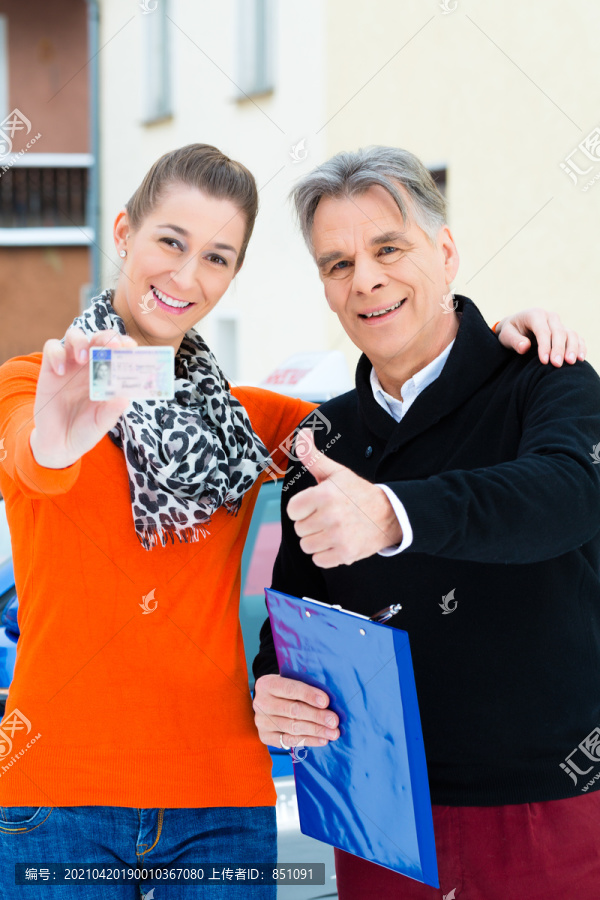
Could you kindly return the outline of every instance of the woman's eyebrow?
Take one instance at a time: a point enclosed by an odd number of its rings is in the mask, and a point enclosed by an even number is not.
[[[159,228],[167,228],[171,229],[185,237],[189,237],[189,232],[185,229],[180,226],[175,225],[170,223],[164,223],[157,226]]]
[[[163,223],[156,226],[159,228],[168,228],[185,237],[189,237],[190,233],[185,229],[180,226],[175,225],[171,223]],[[233,246],[223,243],[217,243],[219,242],[212,243],[209,241],[205,246],[210,245],[221,250],[227,250],[236,255],[238,251]]]

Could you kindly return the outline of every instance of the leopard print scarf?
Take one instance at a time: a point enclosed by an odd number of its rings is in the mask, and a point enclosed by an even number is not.
[[[253,429],[244,407],[229,391],[229,386],[212,353],[204,341],[193,329],[185,334],[175,358],[175,395],[173,400],[161,401],[148,400],[132,402],[109,434],[114,443],[124,451],[130,487],[135,531],[143,547],[148,551],[160,542],[164,547],[169,541],[194,542],[206,535],[213,513],[223,505],[228,513],[237,514],[243,497],[270,463],[269,453]],[[125,323],[112,307],[113,291],[107,290],[91,301],[91,305],[72,324],[89,334],[111,328],[126,335]]]

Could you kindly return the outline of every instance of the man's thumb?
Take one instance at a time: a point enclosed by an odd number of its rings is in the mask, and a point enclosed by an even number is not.
[[[320,451],[315,447],[313,432],[309,429],[302,429],[297,435],[294,447],[295,456],[299,461],[310,473],[319,484],[328,478],[341,468],[339,464],[329,459]]]

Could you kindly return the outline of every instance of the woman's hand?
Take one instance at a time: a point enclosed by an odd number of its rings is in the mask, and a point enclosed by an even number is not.
[[[329,698],[325,692],[300,681],[272,674],[260,677],[256,682],[253,706],[255,713],[255,722],[261,741],[267,745],[280,746],[280,734],[286,746],[322,746],[339,737],[338,717],[329,707]]]
[[[540,308],[531,308],[500,320],[496,328],[496,333],[504,346],[521,354],[527,352],[531,346],[530,338],[534,337],[538,345],[538,354],[541,362],[547,364],[549,360],[556,367],[562,366],[564,360],[571,365],[578,359],[584,361],[586,354],[585,341],[573,329],[566,329],[558,315]]]
[[[89,349],[94,346],[114,348],[137,346],[136,341],[113,330],[106,330],[93,334],[90,339],[80,328],[71,327],[67,332],[64,345],[57,338],[45,342],[34,408],[35,425],[30,437],[32,452],[38,464],[48,468],[64,468],[71,465],[92,448],[115,424],[130,402],[129,398],[115,398],[104,402],[91,401],[89,397]]]

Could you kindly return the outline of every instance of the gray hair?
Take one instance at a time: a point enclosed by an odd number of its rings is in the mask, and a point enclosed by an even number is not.
[[[315,214],[319,201],[324,197],[350,197],[362,194],[375,185],[380,185],[389,193],[396,203],[406,226],[409,216],[406,200],[398,189],[398,185],[402,186],[408,194],[414,220],[434,244],[439,230],[446,222],[446,202],[429,171],[415,155],[403,149],[383,146],[374,146],[352,151],[342,151],[300,179],[291,192],[290,196],[294,203],[302,233],[309,249],[314,254],[312,235]]]

